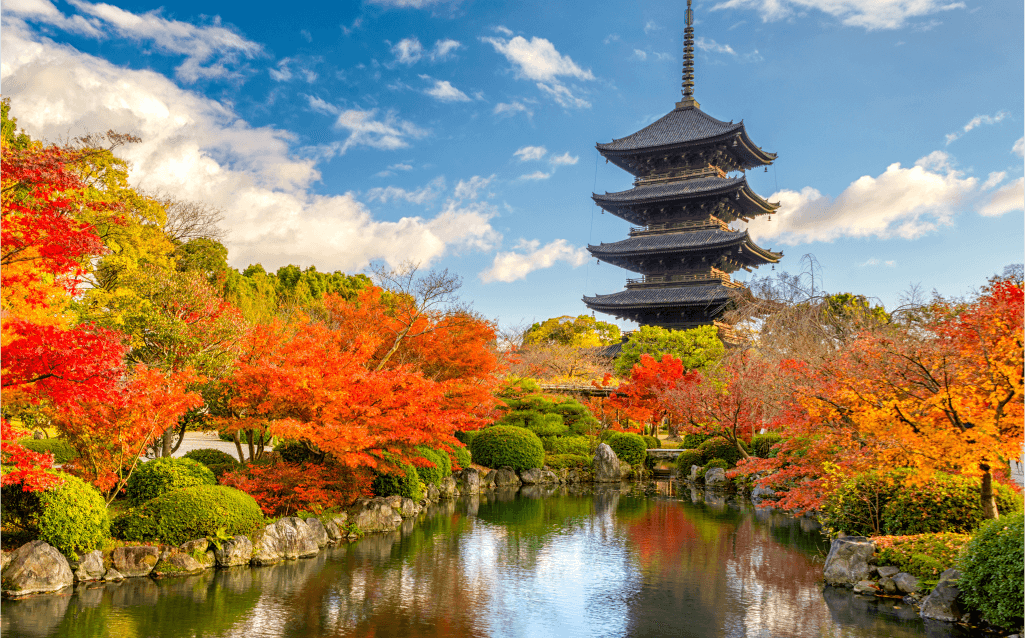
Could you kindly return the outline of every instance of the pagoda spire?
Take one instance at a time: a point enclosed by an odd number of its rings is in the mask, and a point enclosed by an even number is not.
[[[693,97],[694,78],[693,65],[694,58],[693,17],[693,12],[691,8],[692,0],[687,0],[686,25],[684,33],[683,77],[682,86],[683,99],[675,104],[677,109],[688,108],[700,108],[700,104]]]

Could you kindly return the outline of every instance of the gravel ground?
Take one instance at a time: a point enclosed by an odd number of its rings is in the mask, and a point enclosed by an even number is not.
[[[177,451],[172,455],[175,457],[182,457],[188,452],[197,449],[216,449],[227,453],[237,460],[237,450],[233,442],[225,441],[221,440],[216,433],[186,432],[184,441]],[[243,452],[247,453],[247,446],[243,446]]]

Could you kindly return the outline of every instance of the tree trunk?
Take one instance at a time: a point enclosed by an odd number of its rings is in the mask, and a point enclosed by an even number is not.
[[[979,466],[984,472],[982,479],[981,494],[981,504],[983,512],[983,517],[988,520],[999,518],[999,512],[997,506],[993,489],[991,469],[988,464],[983,463]]]
[[[250,461],[256,461],[257,459],[255,454],[254,443],[255,430],[250,428],[247,432],[247,439],[249,454]]]
[[[246,460],[243,451],[241,444],[240,436],[238,431],[236,431],[232,434],[233,442],[235,443],[240,463],[244,464]]]
[[[170,457],[172,453],[172,446],[174,427],[172,427],[163,433],[161,444],[161,448],[159,456],[164,457]]]

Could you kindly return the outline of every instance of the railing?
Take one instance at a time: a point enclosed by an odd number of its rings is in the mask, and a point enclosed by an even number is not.
[[[730,275],[722,271],[713,268],[710,272],[687,274],[665,275],[651,275],[640,278],[627,279],[627,288],[651,287],[673,283],[708,281],[721,281],[726,287],[735,288],[745,288],[744,284],[732,281]]]
[[[732,230],[727,223],[716,217],[710,215],[709,219],[681,222],[674,222],[659,224],[653,224],[643,227],[630,227],[629,236],[635,236],[683,229],[716,228],[726,231]]]
[[[635,186],[649,185],[684,179],[690,179],[704,177],[717,177],[726,178],[726,172],[716,166],[709,165],[704,167],[693,169],[684,169],[661,173],[655,173],[636,178],[634,182]]]

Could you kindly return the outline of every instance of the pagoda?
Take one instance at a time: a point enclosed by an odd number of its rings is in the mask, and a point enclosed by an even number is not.
[[[730,306],[733,294],[744,285],[731,279],[730,273],[778,262],[783,255],[757,246],[745,231],[731,227],[760,215],[769,215],[780,206],[766,201],[750,189],[743,171],[771,164],[777,155],[762,150],[749,139],[743,123],[723,122],[704,113],[693,96],[693,13],[688,0],[684,46],[682,99],[670,113],[632,135],[595,146],[605,159],[635,176],[634,187],[626,191],[591,195],[600,208],[633,224],[626,240],[587,247],[593,257],[641,275],[628,281],[624,292],[582,298],[590,309],[643,324],[675,329],[687,329],[716,322]]]

